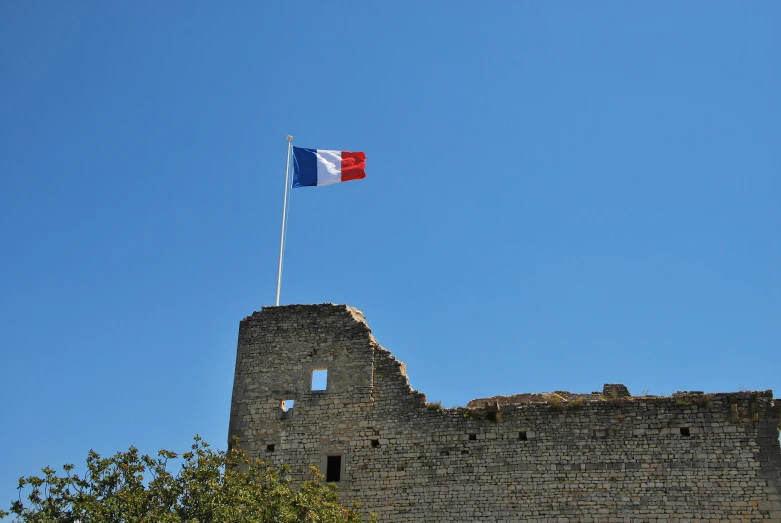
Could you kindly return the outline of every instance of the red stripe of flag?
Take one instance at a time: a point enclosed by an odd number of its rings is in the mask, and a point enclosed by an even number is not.
[[[342,151],[341,156],[342,160],[341,165],[341,181],[346,181],[366,178],[365,169],[366,161],[364,152],[350,152]]]

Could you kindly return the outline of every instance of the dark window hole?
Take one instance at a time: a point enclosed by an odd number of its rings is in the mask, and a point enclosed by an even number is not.
[[[681,427],[680,430],[680,435],[684,437],[686,437],[690,436],[690,431],[689,427]]]
[[[475,433],[470,433],[469,436],[469,440],[473,441],[477,439],[477,434]]]
[[[269,452],[274,452],[275,448],[275,445],[273,444],[269,444],[266,446],[266,450]]]
[[[372,440],[371,441],[371,446],[374,448],[376,448],[380,446],[379,440],[374,439]]]
[[[327,456],[326,478],[326,482],[339,482],[341,474],[341,455],[334,455],[332,456]]]

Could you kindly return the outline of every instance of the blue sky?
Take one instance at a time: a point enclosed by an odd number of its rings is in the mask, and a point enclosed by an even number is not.
[[[218,447],[226,441],[238,321],[274,300],[287,133],[297,146],[367,152],[366,180],[292,191],[282,303],[346,303],[364,311],[378,341],[406,363],[412,386],[450,407],[495,394],[565,390],[589,392],[608,382],[625,383],[633,393],[670,394],[678,390],[781,389],[781,147],[781,43],[779,2],[490,2],[287,2],[1,2],[0,7],[0,345],[0,507],[15,497],[15,479],[45,466],[82,461],[90,447],[105,454],[136,445],[144,452],[185,449],[196,432]]]

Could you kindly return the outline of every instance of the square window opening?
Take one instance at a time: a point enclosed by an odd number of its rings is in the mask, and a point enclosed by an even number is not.
[[[295,401],[294,399],[282,399],[284,400],[280,400],[280,410],[283,412],[288,412],[293,409]]]
[[[690,431],[689,427],[680,427],[680,435],[683,437],[689,437],[690,435]]]
[[[477,439],[477,434],[475,433],[470,433],[469,436],[469,440],[472,441],[473,441]]]
[[[522,441],[526,441],[528,440],[527,433],[526,431],[520,431],[519,434],[518,439]]]
[[[341,477],[341,455],[331,455],[327,457],[326,478],[326,482],[339,482]]]
[[[371,446],[374,448],[376,448],[380,446],[379,440],[374,439],[372,440],[371,441]]]
[[[325,368],[321,369],[313,369],[311,376],[311,391],[323,391],[327,390],[328,378],[328,370]]]
[[[266,447],[266,451],[269,452],[274,452],[275,448],[275,445],[273,444],[268,444]]]

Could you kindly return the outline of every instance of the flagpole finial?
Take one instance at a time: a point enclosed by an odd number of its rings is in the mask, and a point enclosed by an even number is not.
[[[291,141],[293,140],[293,136],[291,135],[287,135],[287,141]]]

